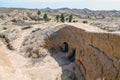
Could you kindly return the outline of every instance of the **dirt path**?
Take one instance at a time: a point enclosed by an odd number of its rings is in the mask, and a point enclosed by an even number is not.
[[[0,80],[9,80],[9,77],[13,75],[15,71],[14,67],[12,66],[11,61],[6,52],[4,48],[3,49],[3,44],[0,40]]]

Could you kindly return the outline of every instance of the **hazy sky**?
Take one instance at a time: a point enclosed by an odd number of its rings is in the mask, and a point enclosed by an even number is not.
[[[64,7],[73,8],[77,8],[81,9],[86,8],[94,10],[120,10],[120,0],[0,0],[0,7],[14,7],[29,8],[44,8],[49,7],[54,9],[55,8],[60,8]]]

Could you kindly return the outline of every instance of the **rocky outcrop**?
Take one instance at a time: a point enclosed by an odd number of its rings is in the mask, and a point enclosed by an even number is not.
[[[14,46],[13,45],[15,40],[20,37],[20,31],[22,31],[18,28],[13,28],[13,29],[1,32],[0,34],[0,38],[2,38],[2,39],[7,46],[10,50],[14,50]]]
[[[45,36],[46,35],[42,34],[42,31],[38,29],[36,29],[32,31],[31,34],[32,35],[27,36],[23,42],[21,47],[21,51],[25,53],[26,54],[22,54],[28,57],[37,58],[43,57],[47,55],[49,53],[44,49],[43,44],[44,46],[44,40]]]

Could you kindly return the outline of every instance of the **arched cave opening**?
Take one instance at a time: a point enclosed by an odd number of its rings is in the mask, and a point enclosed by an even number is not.
[[[67,42],[64,42],[61,47],[61,51],[66,53],[67,52],[69,51],[69,46]],[[74,62],[76,57],[76,49],[73,49],[72,54],[67,58],[72,62]]]
[[[73,62],[75,61],[76,55],[76,49],[73,49],[72,54],[69,58],[70,61]]]
[[[64,42],[61,47],[62,52],[68,52],[69,50],[69,46],[67,42]]]

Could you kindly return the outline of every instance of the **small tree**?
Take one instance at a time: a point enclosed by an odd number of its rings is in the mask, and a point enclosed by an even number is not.
[[[43,17],[44,21],[47,22],[48,20],[48,15],[45,13]]]
[[[65,19],[64,14],[61,14],[60,19],[61,17],[60,21],[64,23],[65,21]]]
[[[39,9],[37,13],[38,17],[38,22],[40,20],[39,17],[41,15],[41,11]]]
[[[60,16],[58,15],[57,14],[55,18],[57,22],[59,22]]]
[[[41,11],[39,9],[37,13],[39,17],[40,14],[41,16]]]
[[[69,17],[69,22],[72,22],[73,16],[71,14]]]

